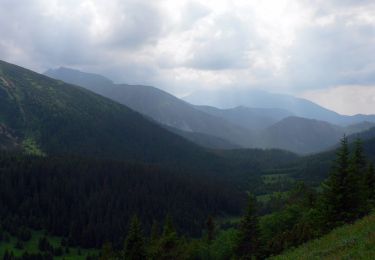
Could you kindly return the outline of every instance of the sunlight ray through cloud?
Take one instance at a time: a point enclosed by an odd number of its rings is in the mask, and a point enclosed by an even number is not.
[[[299,95],[309,90],[322,89],[345,85],[373,86],[375,82],[375,64],[372,53],[375,53],[375,4],[371,1],[308,1],[286,0],[275,1],[213,0],[202,1],[186,0],[179,1],[167,0],[150,1],[140,0],[111,1],[97,0],[90,1],[30,0],[21,5],[9,0],[1,0],[0,19],[1,25],[0,58],[19,63],[42,72],[50,67],[69,66],[106,74],[117,82],[141,83],[154,85],[178,95],[209,89],[242,88],[256,88]]]

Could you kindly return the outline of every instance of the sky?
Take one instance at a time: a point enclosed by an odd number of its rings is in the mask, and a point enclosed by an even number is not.
[[[224,89],[259,89],[280,93],[286,93],[309,99],[323,106],[344,114],[375,113],[375,0],[207,0],[203,1],[179,0],[0,0],[0,59],[26,67],[39,72],[62,66],[101,74],[121,83],[153,85],[181,97],[204,90],[220,91]]]

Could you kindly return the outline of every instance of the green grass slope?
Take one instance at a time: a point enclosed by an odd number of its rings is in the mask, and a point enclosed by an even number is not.
[[[290,260],[303,259],[375,259],[375,213],[362,219],[351,225],[347,225],[336,229],[330,233],[319,239],[307,243],[296,249],[287,252],[281,255],[271,258],[274,260],[285,260],[292,259]]]

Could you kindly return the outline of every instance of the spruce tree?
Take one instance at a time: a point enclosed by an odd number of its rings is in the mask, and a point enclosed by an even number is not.
[[[365,192],[365,196],[367,203],[367,214],[371,209],[371,208],[375,206],[375,176],[374,165],[371,163],[370,163],[366,172],[364,179]]]
[[[361,139],[357,138],[354,144],[354,150],[351,155],[350,160],[349,173],[347,181],[348,205],[347,209],[348,213],[348,220],[350,221],[364,215],[366,211],[367,203],[364,180],[365,176],[366,168],[366,159],[364,154]]]
[[[150,240],[150,244],[153,244],[157,242],[159,238],[159,227],[158,222],[154,220],[153,223],[151,230]]]
[[[174,227],[172,217],[168,214],[166,218],[163,230],[163,237],[176,234],[176,231]]]
[[[146,253],[144,241],[143,233],[140,222],[137,217],[138,216],[134,216],[131,221],[127,237],[125,241],[124,253],[125,259],[138,260],[145,259],[146,257]]]
[[[180,245],[180,241],[178,237],[177,233],[174,227],[172,219],[169,214],[167,215],[164,226],[163,231],[163,233],[159,241],[157,250],[155,256],[156,259],[180,259],[182,258],[182,254]]]
[[[159,240],[160,239],[159,232],[159,227],[158,222],[154,220],[153,223],[151,230],[150,239],[149,237],[148,253],[151,259],[155,259],[158,252]]]
[[[334,165],[326,182],[323,183],[323,203],[322,203],[324,219],[326,224],[326,228],[330,229],[331,228],[340,225],[344,223],[346,219],[345,215],[346,205],[346,194],[345,185],[347,177],[349,173],[349,154],[348,141],[345,135],[341,140],[341,146],[336,155],[336,159]]]
[[[250,194],[248,204],[245,215],[241,221],[239,227],[239,231],[237,239],[235,248],[235,252],[236,256],[240,259],[256,259],[259,257],[261,249],[260,246],[258,224],[258,219],[256,215],[256,200],[254,196]]]
[[[363,147],[363,145],[361,139],[357,138],[355,142],[354,150],[353,152],[352,161],[361,172],[360,173],[365,169],[366,165],[366,158],[364,154]]]
[[[212,243],[210,242],[214,239],[215,231],[215,224],[214,220],[212,216],[209,216],[206,222],[207,235],[207,239],[208,243]]]
[[[347,136],[344,136],[341,140],[341,146],[336,155],[336,159],[327,181],[322,184],[323,191],[322,204],[323,217],[326,224],[326,228],[330,229],[332,228],[354,220],[360,215],[360,209],[359,202],[360,198],[359,173],[363,158],[361,150],[360,142],[357,142],[355,150],[351,158],[350,155]]]

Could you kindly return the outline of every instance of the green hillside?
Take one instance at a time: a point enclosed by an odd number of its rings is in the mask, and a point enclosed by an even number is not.
[[[276,260],[278,259],[283,260],[292,259],[290,260],[303,259],[375,259],[375,213],[362,219],[351,225],[347,225],[336,229],[319,239],[307,243],[295,249],[278,256],[270,258]]]
[[[232,144],[224,148],[232,148],[233,144],[239,147],[252,147],[252,131],[223,119],[203,112],[196,108],[192,105],[166,92],[154,87],[139,85],[115,84],[108,79],[102,76],[64,68],[53,70],[49,70],[44,74],[52,78],[61,80],[68,83],[80,86],[124,105],[150,118],[163,125],[180,130],[201,134],[204,134],[213,141],[211,137],[218,137]],[[200,145],[208,143],[198,141]],[[209,145],[205,147],[213,147]],[[197,139],[190,139],[194,141]],[[180,132],[175,133],[180,134]]]
[[[236,187],[247,190],[260,185],[252,178],[262,172],[264,168],[269,168],[271,162],[277,160],[271,166],[276,169],[278,163],[292,161],[298,157],[286,152],[254,150],[237,151],[219,154],[204,149],[169,131],[125,106],[80,87],[55,80],[15,65],[0,61],[0,149],[14,149],[24,150],[31,154],[52,156],[61,155],[77,155],[81,157],[137,161],[166,165],[199,175],[205,174],[224,177],[226,183],[235,183]],[[288,156],[278,156],[284,153]]]
[[[124,106],[79,87],[61,82],[8,63],[0,61],[0,147],[20,147],[30,153],[52,155],[69,154],[92,157],[99,157],[156,162],[177,162],[193,160],[197,162],[206,160],[207,152],[197,146],[151,122],[138,113]]]

